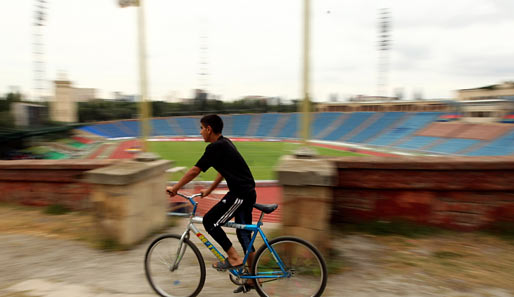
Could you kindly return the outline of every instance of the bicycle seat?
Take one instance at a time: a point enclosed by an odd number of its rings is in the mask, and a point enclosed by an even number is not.
[[[271,213],[272,212],[278,208],[278,204],[260,204],[256,203],[255,205],[254,203],[254,208],[255,208],[262,211],[267,214]]]

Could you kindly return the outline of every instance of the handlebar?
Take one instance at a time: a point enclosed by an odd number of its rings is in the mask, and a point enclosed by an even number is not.
[[[201,197],[203,195],[200,193],[194,194],[190,196],[185,195],[180,193],[175,194],[177,195],[189,200],[189,199],[193,199],[197,197]]]

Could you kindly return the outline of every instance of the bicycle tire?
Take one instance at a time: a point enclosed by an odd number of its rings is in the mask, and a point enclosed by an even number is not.
[[[183,246],[185,248],[182,259],[177,269],[172,272],[170,268],[174,263],[179,246],[181,236],[174,234],[166,234],[155,239],[149,246],[145,255],[145,273],[148,281],[153,290],[159,295],[163,297],[194,297],[198,295],[204,286],[206,274],[205,262],[198,248],[188,239],[184,239]],[[200,276],[197,282],[194,280]]]
[[[327,270],[325,261],[317,248],[310,243],[300,238],[289,236],[274,238],[269,243],[277,253],[286,266],[286,270],[292,274],[288,277],[276,278],[258,278],[255,284],[256,290],[261,297],[298,296],[320,297],[324,291],[327,283]],[[262,275],[271,271],[280,271],[279,266],[267,246],[263,244],[256,253],[252,269],[252,275]]]

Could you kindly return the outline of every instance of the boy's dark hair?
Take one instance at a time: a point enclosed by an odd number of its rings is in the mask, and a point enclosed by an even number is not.
[[[217,134],[221,134],[223,127],[223,122],[221,118],[219,116],[215,114],[210,114],[212,115],[206,115],[202,117],[200,121],[205,127],[210,126],[211,126],[213,132]]]

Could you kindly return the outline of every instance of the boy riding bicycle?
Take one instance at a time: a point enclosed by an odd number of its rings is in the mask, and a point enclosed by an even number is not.
[[[195,165],[173,186],[165,188],[171,197],[176,195],[178,190],[198,176],[201,171],[205,172],[212,166],[218,173],[217,177],[208,189],[201,191],[202,197],[208,196],[219,184],[222,180],[226,180],[229,191],[221,200],[206,213],[203,219],[203,224],[206,230],[221,246],[227,252],[228,256],[225,261],[213,264],[214,268],[221,271],[242,267],[243,259],[238,253],[221,227],[231,219],[235,217],[235,222],[241,224],[252,224],[252,209],[256,201],[255,182],[247,163],[230,140],[222,135],[223,121],[218,115],[207,115],[201,118],[201,134],[205,142],[210,143],[206,148],[204,153]],[[236,234],[245,254],[251,240],[251,231],[238,229]],[[245,292],[253,287],[250,281],[249,285],[239,287],[233,293]],[[255,250],[253,245],[249,254],[248,263],[252,264]]]

